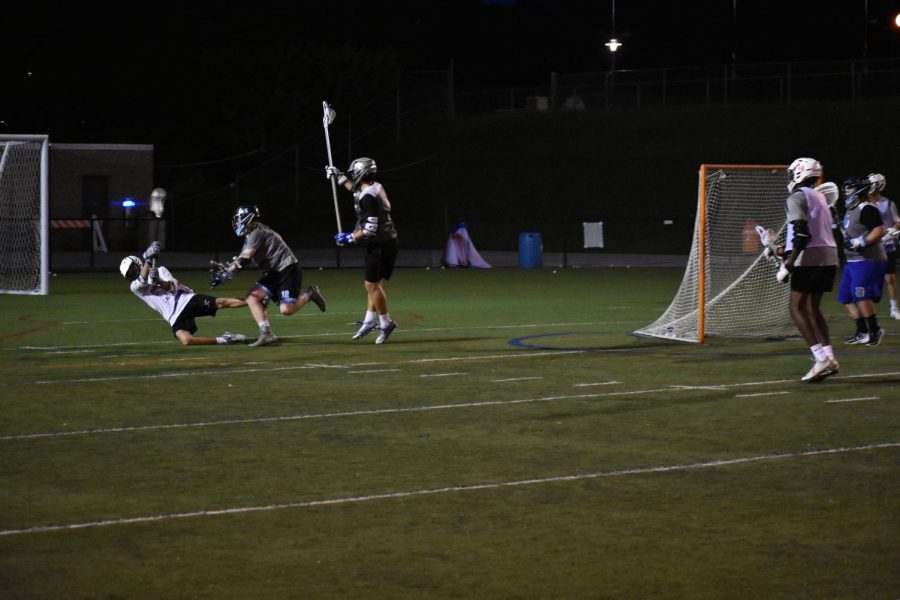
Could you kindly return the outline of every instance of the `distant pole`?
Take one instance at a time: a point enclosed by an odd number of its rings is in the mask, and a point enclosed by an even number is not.
[[[737,28],[736,22],[737,18],[737,0],[733,0],[732,28],[732,44],[731,61],[733,66],[737,65],[736,64],[736,60]]]
[[[862,57],[864,60],[867,59],[868,49],[868,30],[869,26],[868,19],[868,0],[864,0],[864,11],[863,34],[863,53]]]

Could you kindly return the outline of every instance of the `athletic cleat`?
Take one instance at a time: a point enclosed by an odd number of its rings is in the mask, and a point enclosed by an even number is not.
[[[900,320],[900,309],[895,308],[891,309],[890,314],[891,318],[898,320]]]
[[[245,335],[237,333],[226,332],[221,336],[226,340],[226,344],[239,344],[247,342],[247,338]]]
[[[801,382],[813,383],[823,380],[829,376],[835,374],[836,363],[831,359],[826,358],[826,359],[820,361],[816,361],[811,369],[801,378]]]
[[[353,340],[357,340],[362,338],[366,336],[370,333],[377,328],[378,320],[373,320],[371,321],[363,322],[357,332],[352,338]]]
[[[386,342],[388,338],[391,334],[397,327],[397,323],[391,319],[386,327],[382,327],[378,336],[376,340],[376,344],[382,344]]]
[[[882,341],[884,337],[885,333],[884,328],[880,328],[873,334],[869,334],[869,339],[866,343],[871,346],[878,346]]]
[[[323,313],[326,309],[326,302],[324,298],[321,294],[319,289],[317,285],[312,285],[307,291],[308,296],[309,300],[316,304]]]
[[[830,376],[837,375],[839,372],[840,366],[838,362],[835,358],[831,358],[832,368]]]
[[[869,343],[869,334],[867,333],[858,332],[851,337],[846,339],[844,343],[852,345],[867,344]]]
[[[256,347],[275,344],[277,338],[271,330],[267,330],[269,331],[261,332],[257,340],[250,344],[251,347]]]

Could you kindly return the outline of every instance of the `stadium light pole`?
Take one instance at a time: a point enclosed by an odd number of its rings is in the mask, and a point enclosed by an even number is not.
[[[623,44],[616,39],[615,32],[615,0],[612,0],[611,7],[611,29],[612,37],[605,45],[608,49],[610,53],[610,71],[611,73],[615,71],[615,60],[616,52]]]

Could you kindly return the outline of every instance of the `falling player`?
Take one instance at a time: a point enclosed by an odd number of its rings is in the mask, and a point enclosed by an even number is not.
[[[168,322],[175,337],[185,346],[196,345],[235,344],[247,342],[247,337],[241,334],[226,332],[221,337],[200,337],[194,335],[198,329],[194,319],[198,317],[209,316],[214,317],[218,309],[244,307],[247,303],[243,300],[236,298],[217,298],[195,293],[188,287],[178,281],[165,266],[153,267],[152,263],[160,251],[158,242],[153,242],[141,258],[134,256],[128,256],[120,262],[120,273],[127,279],[132,279],[130,288],[133,293],[155,310]]]

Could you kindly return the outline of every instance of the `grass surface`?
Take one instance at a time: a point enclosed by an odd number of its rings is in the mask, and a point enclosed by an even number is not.
[[[898,328],[883,318],[889,336],[878,348],[843,346],[853,326],[831,296],[825,299],[842,373],[818,385],[799,384],[811,358],[799,338],[780,341],[713,339],[700,346],[633,337],[629,332],[655,319],[667,307],[682,277],[679,269],[400,270],[389,285],[391,312],[400,325],[388,344],[350,340],[365,307],[361,270],[308,271],[304,284],[318,283],[329,303],[324,315],[311,305],[292,317],[272,317],[279,345],[181,348],[163,320],[130,293],[119,275],[60,274],[47,297],[0,296],[0,598],[896,598],[900,587],[900,408],[895,398],[900,380]],[[246,308],[199,320],[200,336],[235,331],[256,335]],[[251,281],[245,276],[215,293],[240,296]],[[205,272],[184,272],[183,281],[205,292]]]

